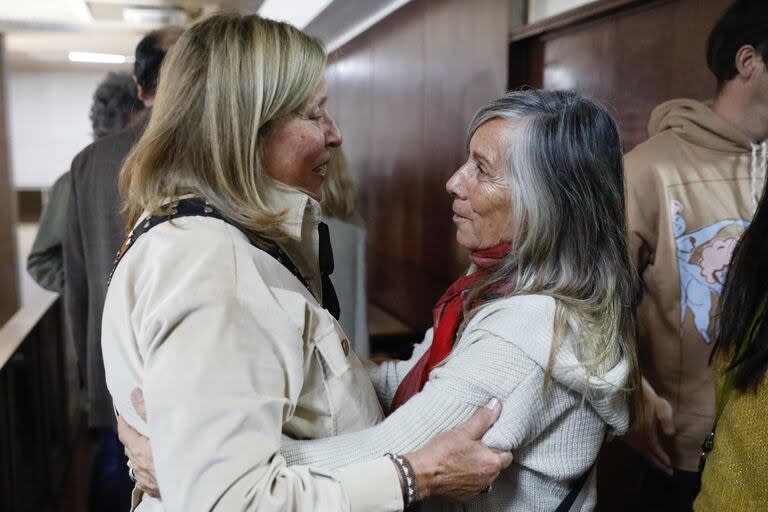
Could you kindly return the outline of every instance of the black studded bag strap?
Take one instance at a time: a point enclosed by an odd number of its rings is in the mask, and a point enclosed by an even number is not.
[[[168,205],[169,209],[168,215],[151,216],[144,219],[131,231],[117,253],[107,282],[107,286],[111,284],[112,277],[118,265],[127,252],[143,234],[160,224],[175,219],[192,216],[210,217],[229,222],[207,202],[199,197],[191,197],[172,202]],[[284,251],[274,244],[269,248],[264,250],[297,278],[306,289],[311,291],[308,281],[301,273]]]

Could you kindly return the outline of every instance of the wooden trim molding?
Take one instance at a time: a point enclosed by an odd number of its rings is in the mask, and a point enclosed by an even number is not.
[[[59,297],[59,294],[45,290],[41,290],[33,296],[29,303],[17,311],[0,329],[0,370],[1,370],[45,314],[46,314]]]
[[[9,130],[6,122],[9,117],[7,108],[8,102],[6,83],[7,65],[4,38],[4,34],[0,33],[0,201],[1,205],[0,210],[0,284],[0,326],[19,309],[20,302],[18,285],[19,281],[18,273],[16,232],[17,226],[17,208],[11,169]]]
[[[550,32],[590,21],[596,18],[603,17],[630,8],[652,3],[661,4],[672,0],[599,0],[580,7],[572,9],[561,14],[544,19],[537,22],[517,27],[510,31],[508,39],[510,43],[532,38]]]

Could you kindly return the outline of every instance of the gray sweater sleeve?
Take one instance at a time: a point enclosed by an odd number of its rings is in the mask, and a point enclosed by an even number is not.
[[[321,468],[334,469],[351,463],[373,459],[387,452],[406,453],[422,446],[435,435],[458,426],[493,398],[503,401],[528,377],[537,373],[538,366],[512,343],[482,330],[464,334],[471,338],[441,366],[434,368],[424,389],[377,426],[358,432],[324,439],[301,441],[285,439],[280,451],[289,464],[310,464]]]
[[[386,361],[378,365],[370,361],[366,361],[366,366],[373,384],[379,400],[384,410],[388,412],[395,394],[400,383],[407,374],[418,362],[431,345],[433,329],[430,328],[426,333],[422,342],[415,345],[411,357],[407,360],[400,360]]]

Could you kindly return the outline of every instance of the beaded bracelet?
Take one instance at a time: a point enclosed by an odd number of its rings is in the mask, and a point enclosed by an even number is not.
[[[404,509],[408,507],[417,500],[417,490],[415,474],[412,466],[408,460],[404,457],[390,453],[386,453],[385,456],[393,462],[399,471],[404,484],[403,490],[403,495]]]

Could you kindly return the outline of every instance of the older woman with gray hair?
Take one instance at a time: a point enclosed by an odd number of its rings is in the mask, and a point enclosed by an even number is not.
[[[452,197],[458,243],[471,253],[471,270],[448,289],[434,308],[434,325],[408,361],[390,362],[370,368],[372,381],[388,417],[375,427],[330,438],[304,441],[284,439],[281,452],[289,463],[332,469],[375,458],[385,453],[406,453],[426,444],[436,434],[459,425],[494,396],[504,400],[501,418],[482,439],[490,446],[515,452],[515,462],[499,476],[492,489],[464,505],[425,501],[427,510],[451,509],[521,511],[591,511],[597,502],[592,468],[605,437],[626,432],[630,421],[630,397],[639,380],[633,342],[636,281],[630,268],[626,243],[622,155],[618,126],[602,104],[572,92],[558,91],[513,91],[483,107],[476,115],[469,130],[469,157],[445,186]],[[147,452],[143,440],[128,446],[129,453]]]

